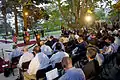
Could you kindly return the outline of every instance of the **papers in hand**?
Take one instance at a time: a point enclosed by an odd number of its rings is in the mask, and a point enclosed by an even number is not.
[[[50,71],[46,72],[46,76],[47,80],[52,80],[58,77],[59,75],[58,76],[58,71],[56,67],[55,69],[54,69]]]

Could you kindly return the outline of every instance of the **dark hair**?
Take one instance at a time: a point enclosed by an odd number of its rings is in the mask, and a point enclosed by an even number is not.
[[[96,48],[92,47],[88,47],[87,50],[87,56],[91,58],[92,59],[94,59],[96,56],[97,52],[98,52]]]
[[[56,48],[57,50],[61,50],[62,48],[61,44],[58,42],[56,44]]]
[[[111,42],[112,43],[114,43],[115,39],[113,36],[110,36],[109,39]]]
[[[50,38],[54,38],[54,36],[50,36]]]
[[[41,51],[39,46],[35,46],[33,50],[34,51],[37,53],[39,53]]]
[[[113,36],[106,36],[102,39],[106,40],[107,39],[111,41],[111,43],[114,43],[115,39]]]
[[[103,39],[104,40],[108,39],[108,36],[103,36],[102,40]]]

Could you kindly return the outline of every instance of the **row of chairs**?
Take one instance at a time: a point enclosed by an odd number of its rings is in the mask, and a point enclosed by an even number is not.
[[[56,68],[58,69],[59,77],[64,73],[62,73],[63,71],[61,63],[56,63],[54,68],[51,66],[53,65],[51,65],[46,68],[38,70],[36,74],[36,80],[38,80],[42,78],[43,80],[46,79],[46,72],[50,71]],[[20,73],[20,76],[21,80],[23,79],[23,76],[21,72],[26,72],[29,66],[30,61],[23,63],[22,64],[22,70],[21,68],[19,75]]]

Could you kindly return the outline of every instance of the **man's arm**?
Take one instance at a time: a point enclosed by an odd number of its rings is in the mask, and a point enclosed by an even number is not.
[[[22,68],[23,58],[21,55],[18,65],[19,68]]]

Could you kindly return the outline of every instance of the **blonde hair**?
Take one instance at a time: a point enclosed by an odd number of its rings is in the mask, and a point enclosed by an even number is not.
[[[44,45],[46,43],[44,41],[40,41],[40,45]]]
[[[24,52],[27,52],[28,51],[28,47],[26,45],[23,49]]]

